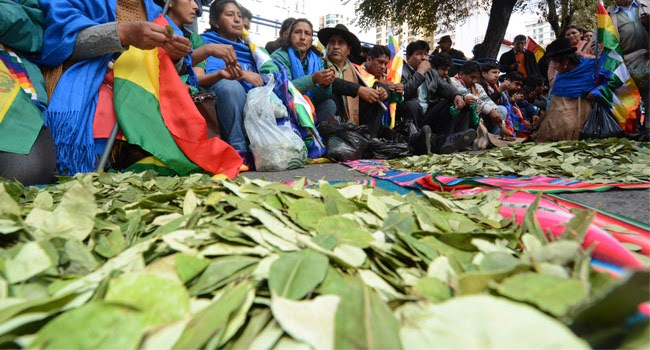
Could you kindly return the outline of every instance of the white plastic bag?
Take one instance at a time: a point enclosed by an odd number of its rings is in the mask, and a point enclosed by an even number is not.
[[[265,86],[252,89],[247,93],[247,100],[244,110],[244,124],[250,143],[250,147],[254,157],[255,166],[258,171],[280,171],[303,167],[307,156],[306,146],[300,137],[293,131],[289,121],[287,120],[279,126],[276,120],[276,115],[288,116],[286,109],[272,91],[276,81],[272,77]]]

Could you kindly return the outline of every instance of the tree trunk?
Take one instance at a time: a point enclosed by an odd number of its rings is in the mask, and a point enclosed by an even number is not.
[[[483,42],[478,51],[476,56],[479,58],[495,58],[498,54],[500,46],[505,36],[505,35],[513,9],[518,0],[493,0],[490,11],[490,16]]]

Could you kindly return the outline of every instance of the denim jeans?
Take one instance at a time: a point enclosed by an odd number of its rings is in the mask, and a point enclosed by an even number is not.
[[[216,95],[216,108],[221,131],[221,138],[237,150],[242,151],[247,151],[247,146],[246,135],[243,121],[244,121],[243,109],[246,102],[247,93],[239,81],[223,79],[212,85],[211,90]]]

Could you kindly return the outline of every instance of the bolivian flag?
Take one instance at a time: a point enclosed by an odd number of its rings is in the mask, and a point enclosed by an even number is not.
[[[181,81],[171,60],[165,50],[159,48],[151,50],[141,50],[131,46],[127,51],[121,54],[114,64],[114,104],[119,124],[129,143],[136,144],[151,153],[175,171],[182,175],[195,171],[199,168],[214,174],[224,174],[231,178],[236,177],[243,160],[232,147],[220,139],[216,138],[208,139],[206,122],[194,104],[186,86]],[[166,27],[167,22],[162,16],[153,22]]]
[[[31,99],[30,95],[25,92],[21,86],[20,81],[12,73],[2,60],[0,60],[0,151],[22,154],[29,154],[33,144],[37,137],[44,122],[44,118],[41,112]]]
[[[636,131],[637,121],[637,116],[641,98],[638,89],[627,68],[623,61],[622,52],[619,43],[619,39],[617,31],[609,15],[602,2],[598,1],[598,42],[603,44],[603,51],[599,61],[598,75],[608,81],[608,87],[599,89],[601,100],[609,106],[620,126],[628,133]]]
[[[537,63],[543,57],[545,53],[545,49],[540,45],[532,38],[528,35],[525,49],[534,53]]]

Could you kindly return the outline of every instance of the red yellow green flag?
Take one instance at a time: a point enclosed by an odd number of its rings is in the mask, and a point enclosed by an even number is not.
[[[527,36],[526,50],[533,52],[535,56],[537,63],[544,56],[545,52],[545,48],[538,44],[534,39],[529,36]]]
[[[184,174],[201,169],[214,174],[224,174],[231,178],[236,177],[243,160],[232,147],[220,139],[216,138],[208,139],[206,123],[194,103],[168,55],[163,49],[143,50],[131,47],[116,60],[114,67],[114,104],[119,123],[128,141],[138,145],[155,156],[179,174]],[[164,26],[168,24],[162,16],[153,22]]]

